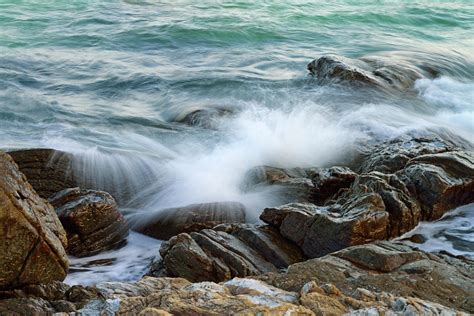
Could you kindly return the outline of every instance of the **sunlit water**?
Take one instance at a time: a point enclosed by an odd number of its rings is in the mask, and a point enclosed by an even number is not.
[[[283,167],[328,166],[347,161],[359,147],[374,140],[382,140],[411,130],[444,127],[472,141],[474,136],[474,42],[472,38],[474,22],[474,7],[470,1],[404,3],[395,1],[382,4],[370,4],[357,1],[339,1],[334,4],[310,1],[261,2],[169,1],[25,1],[0,1],[0,148],[50,147],[72,152],[81,163],[78,171],[81,176],[94,182],[98,189],[124,188],[124,196],[117,196],[123,211],[150,214],[164,208],[202,202],[240,201],[247,207],[249,221],[255,220],[263,207],[281,203],[281,198],[273,192],[245,192],[241,190],[245,171],[262,164]],[[307,74],[306,65],[313,59],[328,53],[354,58],[369,57],[410,66],[428,65],[440,71],[438,77],[418,80],[412,90],[403,95],[383,96],[369,91],[334,85],[320,86]],[[217,109],[228,114],[212,120],[211,128],[187,125],[175,121],[194,109]],[[118,270],[99,280],[116,279],[124,269],[115,264]],[[136,251],[132,239],[127,250]],[[126,250],[114,255],[126,257]],[[128,278],[136,278],[139,273],[131,273]]]

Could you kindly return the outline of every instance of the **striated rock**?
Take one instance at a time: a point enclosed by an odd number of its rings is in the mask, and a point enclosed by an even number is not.
[[[245,206],[238,202],[216,202],[214,203],[193,204],[184,207],[165,209],[156,214],[151,218],[146,215],[138,214],[128,220],[134,230],[149,236],[159,239],[166,240],[180,233],[186,233],[195,232],[207,228],[211,228],[217,225],[227,223],[245,223]]]
[[[473,172],[472,155],[464,152],[447,152],[439,154],[419,156],[410,161],[407,167],[396,174],[384,174],[376,171],[357,176],[351,186],[333,197],[329,204],[319,207],[309,203],[303,204],[293,203],[274,208],[266,208],[259,217],[265,222],[277,228],[281,235],[299,245],[307,256],[316,257],[354,245],[368,243],[372,241],[397,237],[411,230],[422,220],[433,220],[439,218],[447,211],[461,205],[474,202]]]
[[[66,235],[62,226],[51,205],[38,196],[11,158],[8,154],[0,152],[0,222],[2,226],[0,233],[0,288],[11,288],[29,284],[47,283],[57,280],[63,280],[67,274],[68,266],[68,261],[64,248],[67,244]]]
[[[368,58],[358,59],[351,59],[334,55],[326,55],[314,60],[309,63],[307,67],[311,74],[316,76],[320,83],[325,84],[333,82],[337,82],[368,85],[367,86],[385,89],[394,89],[402,91],[412,88],[415,81],[423,77],[421,70],[407,65],[403,66],[398,64],[389,64],[381,61]],[[431,75],[427,72],[426,75]]]
[[[213,230],[207,229],[189,234],[180,234],[162,244],[160,251],[163,267],[167,275],[183,277],[192,281],[220,281],[229,279],[236,276],[240,277],[278,270],[286,267],[290,264],[303,260],[303,256],[298,248],[280,236],[273,228],[266,226],[258,226],[247,224],[219,225]],[[160,275],[160,265],[156,262],[151,272],[152,275]]]
[[[462,205],[474,202],[474,152],[451,151],[449,152],[439,153],[419,156],[410,160],[405,168],[398,173],[400,177],[406,184],[411,193],[415,196],[420,203],[423,210],[423,220],[434,220],[439,218],[447,211]]]
[[[447,307],[472,313],[474,309],[474,284],[473,280],[474,262],[467,259],[456,258],[441,254],[435,255],[418,251],[405,245],[382,241],[378,241],[372,244],[354,246],[326,256],[291,265],[286,272],[281,274],[269,273],[255,278],[287,291],[299,291],[309,282],[313,281],[319,284],[331,283],[340,290],[342,294],[366,301],[372,301],[372,307],[381,295],[393,302],[397,302],[396,296],[404,297],[402,307],[391,306],[396,310],[407,308],[406,304],[411,301],[410,297],[437,303],[433,307],[435,311],[441,304]],[[353,295],[358,288],[369,289],[373,292],[369,295]],[[414,300],[416,308],[421,302]],[[363,310],[369,306],[360,306]],[[361,291],[366,294],[370,291]]]
[[[59,192],[49,198],[49,202],[55,207],[57,214],[67,233],[68,242],[67,253],[77,257],[91,256],[102,251],[118,247],[124,243],[128,233],[129,229],[124,218],[117,208],[117,204],[111,195],[105,192],[89,190],[82,190],[78,188],[71,188]]]
[[[323,212],[315,215],[311,218],[309,223],[305,223],[308,227],[301,246],[304,253],[310,257],[317,257],[354,245],[363,244],[380,239],[385,239],[387,235],[387,229],[389,221],[389,215],[385,210],[382,198],[377,193],[365,193],[358,195],[349,195],[339,202],[343,204],[331,206],[327,212]]]
[[[25,175],[29,182],[35,190],[41,197],[46,199],[55,193],[64,189],[74,187],[77,185],[72,165],[73,158],[71,154],[52,149],[29,149],[25,150],[18,150],[8,152],[17,164],[21,172]]]
[[[360,192],[354,194],[350,191],[340,197],[337,204],[321,207],[309,204],[290,204],[277,208],[268,208],[263,211],[260,218],[267,223],[276,227],[283,236],[299,245],[307,257],[316,257],[354,245],[367,243],[373,240],[386,239],[389,220],[389,215],[386,211],[380,194]]]
[[[427,131],[417,132],[412,132],[383,142],[370,148],[363,159],[358,169],[359,172],[364,173],[375,171],[386,173],[394,173],[404,168],[409,160],[422,155],[442,153],[450,151],[461,150],[473,151],[473,144],[466,140],[445,130],[441,130],[434,132]]]

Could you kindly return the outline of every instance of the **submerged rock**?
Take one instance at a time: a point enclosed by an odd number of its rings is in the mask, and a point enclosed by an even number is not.
[[[278,192],[287,203],[294,202],[298,202],[302,203],[309,202],[321,205],[323,204],[340,190],[349,187],[355,178],[356,174],[349,167],[336,166],[329,168],[293,168],[289,169],[266,166],[259,166],[251,169],[246,173],[244,182],[242,188],[246,191],[253,190],[257,187],[262,186],[271,186],[281,188]]]
[[[162,244],[160,251],[164,271],[159,271],[161,264],[155,263],[156,271],[151,270],[151,274],[159,275],[163,272],[170,276],[183,277],[191,281],[220,281],[229,279],[236,276],[241,277],[272,271],[287,267],[290,264],[304,260],[299,248],[283,238],[273,229],[267,226],[257,226],[249,224],[219,225],[212,230],[207,229],[189,234],[182,233]]]
[[[21,172],[25,175],[29,182],[35,190],[41,197],[46,199],[55,193],[64,189],[74,187],[77,185],[72,165],[72,155],[64,152],[52,149],[28,149],[11,151],[9,153],[17,164]]]
[[[378,88],[403,91],[413,87],[415,81],[423,77],[422,71],[412,66],[395,64],[389,64],[381,61],[368,58],[357,59],[352,59],[334,55],[326,55],[314,60],[309,63],[307,67],[311,74],[316,76],[319,82],[325,84],[332,82],[346,82],[354,84],[361,84]],[[428,71],[425,75],[431,75]]]
[[[57,280],[64,280],[68,270],[68,259],[64,250],[67,245],[66,234],[52,206],[40,197],[33,189],[10,156],[0,151],[0,272],[0,288],[12,288],[30,284],[48,283]]]
[[[82,190],[78,188],[71,188],[59,192],[50,197],[49,201],[55,208],[60,220],[67,232],[68,244],[67,250],[68,254],[78,257],[84,257],[93,255],[106,250],[118,247],[124,243],[128,234],[129,228],[122,214],[118,211],[116,202],[110,194],[101,191],[87,190]]]
[[[143,234],[159,239],[166,240],[180,233],[186,233],[195,232],[207,228],[211,228],[217,225],[227,223],[245,223],[245,206],[238,202],[217,202],[211,203],[194,204],[183,207],[166,209],[152,216],[139,214],[129,218],[129,222],[134,230]]]
[[[233,114],[233,110],[231,108],[217,107],[207,107],[205,108],[191,108],[177,116],[174,120],[176,122],[187,124],[187,125],[210,129],[216,129],[219,123],[219,119],[225,117],[229,116]]]

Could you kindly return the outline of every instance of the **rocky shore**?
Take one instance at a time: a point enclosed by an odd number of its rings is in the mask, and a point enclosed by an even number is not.
[[[272,166],[256,166],[245,174],[242,190],[273,186],[280,188],[289,204],[261,209],[260,223],[246,223],[245,206],[234,201],[195,204],[166,210],[153,218],[123,217],[112,192],[105,192],[93,187],[77,187],[81,182],[72,167],[74,155],[49,149],[33,149],[0,153],[0,315],[64,314],[217,315],[227,314],[328,315],[352,314],[356,315],[413,314],[442,315],[474,313],[474,262],[467,258],[445,253],[428,253],[394,240],[413,229],[422,221],[435,221],[454,208],[474,202],[474,151],[470,142],[443,130],[410,133],[367,146],[357,159],[343,166],[283,169]],[[145,277],[135,282],[107,282],[89,286],[63,284],[68,271],[68,256],[86,257],[124,246],[130,229],[164,241]],[[415,80],[426,73],[379,65],[367,60],[355,62],[327,55],[309,64],[308,68],[322,84],[332,80],[356,82],[380,88],[403,91]]]

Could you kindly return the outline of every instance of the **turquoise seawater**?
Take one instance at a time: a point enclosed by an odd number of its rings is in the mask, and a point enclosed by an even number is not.
[[[346,160],[361,144],[394,136],[413,129],[444,128],[474,142],[474,1],[470,1],[123,1],[26,1],[0,0],[0,148],[50,147],[73,152],[82,163],[79,172],[101,189],[124,187],[128,198],[118,198],[124,212],[154,213],[163,208],[212,201],[241,201],[249,209],[249,220],[255,220],[262,207],[280,203],[278,192],[246,192],[241,189],[246,170],[258,165],[295,167],[335,165]],[[306,64],[326,53],[352,58],[371,58],[399,65],[436,68],[437,77],[418,80],[408,94],[384,95],[340,85],[320,85],[308,75]],[[213,119],[210,126],[190,126],[176,121],[197,108],[226,114]],[[142,267],[129,273],[101,274],[104,279],[134,278]],[[472,227],[473,208],[465,212]]]

